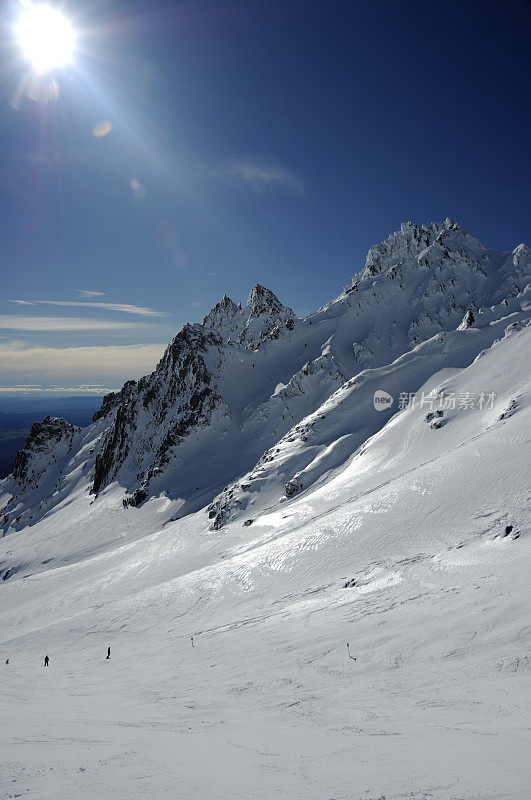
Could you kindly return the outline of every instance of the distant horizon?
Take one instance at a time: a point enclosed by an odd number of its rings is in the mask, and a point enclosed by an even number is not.
[[[0,404],[3,399],[19,399],[27,397],[43,396],[67,399],[73,397],[84,397],[89,398],[102,397],[108,393],[119,391],[121,387],[109,388],[104,388],[90,392],[76,387],[57,389],[51,389],[47,387],[35,387],[30,390],[7,387],[9,388],[0,387]]]

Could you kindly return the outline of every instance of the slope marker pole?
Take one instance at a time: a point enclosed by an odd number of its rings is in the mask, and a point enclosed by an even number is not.
[[[349,658],[351,658],[353,660],[357,660],[355,656],[354,658],[350,653],[349,643],[347,641],[346,645]]]

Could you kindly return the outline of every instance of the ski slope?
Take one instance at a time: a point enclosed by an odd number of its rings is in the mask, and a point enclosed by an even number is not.
[[[300,454],[301,440],[286,443],[252,491],[252,504],[228,517],[221,530],[212,530],[206,508],[172,522],[172,501],[162,494],[137,508],[121,508],[123,489],[116,481],[95,501],[82,477],[82,456],[61,501],[36,524],[0,540],[0,563],[9,573],[0,590],[2,668],[0,751],[1,797],[65,798],[257,798],[353,799],[526,800],[529,796],[530,615],[528,610],[529,540],[530,325],[525,301],[492,316],[482,325],[448,334],[449,360],[431,339],[384,373],[415,369],[415,391],[434,394],[438,408],[449,393],[492,393],[492,405],[444,410],[441,428],[433,428],[425,407],[378,415],[381,424],[354,443],[347,436],[356,429],[355,395],[377,382],[349,382],[328,400],[327,433],[302,442],[312,455],[303,470],[334,444],[340,455],[320,465],[291,498],[283,495],[283,481]],[[477,349],[464,343],[477,336]]]

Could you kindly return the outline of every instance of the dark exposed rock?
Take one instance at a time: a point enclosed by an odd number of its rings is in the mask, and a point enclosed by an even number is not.
[[[54,418],[47,416],[41,421],[33,424],[24,446],[16,455],[13,471],[13,477],[18,484],[22,486],[37,479],[48,467],[51,460],[56,459],[58,449],[61,444],[64,451],[68,452],[72,444],[73,438],[81,429],[73,425],[62,418]]]
[[[141,488],[137,488],[134,492],[132,496],[128,501],[129,505],[135,507],[141,505],[147,498],[147,493],[145,489]]]
[[[504,531],[497,535],[495,538],[499,538],[504,539],[509,537],[513,540],[517,540],[520,536],[520,530],[515,530],[514,525],[510,524],[506,525]]]
[[[468,309],[465,315],[464,316],[463,321],[460,327],[465,328],[471,327],[475,322],[475,318],[473,313],[471,309]]]
[[[285,493],[288,498],[293,496],[303,488],[301,483],[297,481],[292,479],[286,483],[284,489]]]
[[[285,308],[272,291],[257,283],[252,289],[247,306],[251,317],[257,317],[263,314],[271,316],[278,315],[285,311]]]
[[[513,398],[510,402],[508,406],[505,410],[500,416],[499,419],[500,421],[511,417],[515,412],[517,408],[517,401]]]
[[[144,467],[141,484],[134,489],[130,505],[139,505],[146,499],[149,482],[168,460],[170,451],[196,426],[208,424],[212,410],[221,399],[210,387],[211,379],[203,358],[209,339],[200,325],[185,325],[168,347],[154,372],[137,382],[128,382],[117,399],[112,397],[108,404],[109,412],[115,408],[115,415],[101,449],[96,458],[93,492],[98,493],[114,479],[124,463],[129,457]],[[146,442],[152,451],[146,453]]]
[[[95,422],[111,414],[131,393],[136,385],[136,381],[132,380],[131,381],[127,381],[121,391],[110,393],[104,396],[100,409],[94,413],[92,422]]]

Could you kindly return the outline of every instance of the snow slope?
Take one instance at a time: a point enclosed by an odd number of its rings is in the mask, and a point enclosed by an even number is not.
[[[209,515],[214,518],[214,527],[219,528],[229,519],[235,519],[245,511],[251,515],[268,504],[275,506],[279,501],[307,489],[323,478],[328,479],[330,470],[341,467],[351,458],[365,454],[367,439],[378,432],[386,420],[400,405],[401,396],[430,394],[422,387],[431,376],[444,370],[466,366],[507,332],[528,322],[531,310],[531,287],[515,298],[478,313],[476,322],[464,323],[455,331],[435,335],[388,365],[363,371],[345,383],[314,412],[294,427],[268,451],[264,454],[251,471],[240,480],[229,485],[209,507]],[[441,418],[437,425],[447,425],[448,417],[443,410],[448,403],[443,397],[438,401],[425,399],[426,413],[440,409]],[[375,408],[373,400],[376,392],[386,392],[394,400],[388,408]],[[487,403],[487,386],[476,391],[476,400],[482,392]],[[453,405],[460,405],[458,394],[454,393]],[[439,388],[434,391],[436,397],[446,392]],[[408,401],[402,396],[403,405]]]
[[[73,491],[74,478],[99,497],[115,480],[123,487],[122,500],[136,506],[162,494],[170,500],[167,519],[193,512],[211,502],[226,485],[252,468],[258,460],[298,423],[321,406],[337,389],[364,369],[385,366],[433,336],[457,328],[467,313],[477,316],[481,308],[515,300],[531,279],[531,256],[525,244],[510,252],[489,249],[449,218],[445,222],[419,226],[407,223],[380,245],[370,248],[365,265],[340,297],[304,319],[299,319],[266,288],[256,285],[243,309],[225,296],[205,318],[202,325],[185,325],[169,346],[155,371],[139,381],[128,381],[120,392],[106,397],[92,427],[84,431],[82,441],[69,442],[71,463],[59,466],[52,453],[44,465],[42,453],[36,454],[38,472],[47,471],[46,481],[55,487],[51,496],[32,484],[22,470],[0,485],[0,494],[16,498],[6,506],[0,496],[0,522],[5,533],[20,530],[42,518]]]
[[[197,509],[173,521],[178,503],[171,491],[123,508],[124,486],[116,479],[96,496],[89,491],[99,442],[109,434],[106,413],[89,428],[72,432],[68,455],[61,451],[61,476],[51,500],[34,488],[26,466],[51,457],[34,441],[35,459],[26,459],[20,498],[21,514],[35,513],[35,524],[1,539],[0,630],[3,684],[0,738],[0,797],[101,798],[110,792],[118,798],[328,798],[478,800],[523,800],[529,796],[529,637],[531,622],[527,604],[529,544],[530,296],[520,286],[481,311],[471,304],[474,319],[436,331],[356,373],[325,394],[318,379],[284,430],[277,427],[277,442],[211,502],[206,489]],[[347,335],[339,300],[312,316],[312,330],[340,315],[328,347],[345,372]],[[376,411],[371,403],[375,389],[387,390],[395,399],[389,411]],[[422,407],[414,401],[397,411],[400,392],[432,398]],[[267,402],[295,389],[289,377]],[[257,349],[279,347],[279,339],[270,339]],[[45,504],[39,515],[29,497]],[[45,652],[51,657],[49,669],[41,667]],[[475,397],[472,408],[458,398]],[[2,486],[8,498],[14,483]],[[255,425],[251,414],[240,424]],[[267,415],[255,424],[267,428]]]

